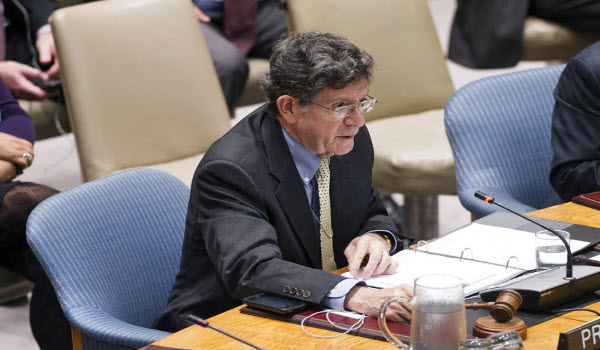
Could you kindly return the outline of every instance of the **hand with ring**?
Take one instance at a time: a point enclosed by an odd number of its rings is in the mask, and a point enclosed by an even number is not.
[[[12,163],[19,168],[24,169],[30,166],[34,159],[34,155],[33,145],[28,141],[9,134],[0,132],[0,160],[4,160]]]
[[[30,166],[33,160],[33,156],[28,152],[24,152],[22,156],[22,157],[26,162],[28,167]]]

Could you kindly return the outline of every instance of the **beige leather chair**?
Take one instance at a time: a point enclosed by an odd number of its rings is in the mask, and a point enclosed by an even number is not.
[[[588,46],[600,40],[600,35],[594,35],[579,33],[559,24],[535,17],[529,17],[525,22],[523,34],[523,60],[538,60],[566,62]]]
[[[248,58],[249,72],[248,79],[242,95],[236,105],[237,107],[266,102],[266,98],[260,88],[260,78],[269,71],[269,60],[260,58]]]
[[[66,109],[64,105],[53,100],[32,101],[26,100],[18,100],[19,105],[30,115],[33,121],[36,134],[36,140],[39,140],[61,135],[61,134],[70,132],[71,130]]]
[[[63,84],[72,127],[76,140],[84,178],[88,181],[122,170],[135,167],[152,167],[172,173],[189,185],[195,169],[202,155],[213,142],[229,129],[229,115],[211,59],[189,0],[108,0],[64,8],[56,11],[50,19],[61,64]]]
[[[456,183],[452,153],[444,130],[443,119],[443,107],[454,90],[426,1],[420,0],[379,0],[375,1],[353,0],[287,0],[288,27],[292,31],[315,30],[334,33],[345,37],[372,55],[375,60],[374,80],[369,93],[379,101],[373,110],[365,115],[374,145],[375,155],[373,182],[382,195],[402,192],[405,196],[405,233],[421,239],[438,236],[437,213],[437,194],[456,194]]]

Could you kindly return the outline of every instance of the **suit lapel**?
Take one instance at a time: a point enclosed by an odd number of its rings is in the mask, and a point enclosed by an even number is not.
[[[313,267],[320,267],[320,246],[314,228],[312,216],[304,188],[290,152],[283,136],[279,122],[275,119],[268,116],[264,120],[262,127],[263,140],[269,163],[269,172],[279,181],[279,185],[276,190],[276,196],[295,233],[305,250]]]

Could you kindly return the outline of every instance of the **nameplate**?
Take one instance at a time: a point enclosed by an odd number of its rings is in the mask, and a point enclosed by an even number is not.
[[[600,317],[594,320],[560,334],[557,350],[575,350],[586,349],[588,350],[600,348]]]

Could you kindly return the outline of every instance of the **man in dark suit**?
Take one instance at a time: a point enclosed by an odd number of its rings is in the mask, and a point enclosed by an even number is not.
[[[275,46],[270,62],[270,73],[263,77],[262,86],[269,99],[268,103],[253,112],[212,145],[197,168],[192,185],[180,268],[167,305],[154,324],[159,329],[175,331],[188,326],[186,318],[189,313],[210,317],[240,304],[243,297],[261,292],[266,292],[324,306],[353,310],[375,317],[381,305],[392,296],[411,296],[408,286],[385,289],[366,288],[359,279],[350,279],[328,272],[347,265],[354,276],[364,278],[394,272],[398,264],[389,257],[401,246],[394,222],[387,214],[371,181],[373,149],[363,116],[377,102],[368,95],[373,59],[346,39],[329,34],[306,32],[292,35]],[[410,320],[410,306],[404,305],[389,313],[390,319]],[[369,260],[361,276],[359,269],[364,258]]]
[[[572,59],[565,68],[555,89],[554,94],[556,102],[553,113],[552,136],[552,145],[554,154],[550,176],[551,183],[556,192],[566,201],[579,194],[600,191],[600,41],[588,47]]]

